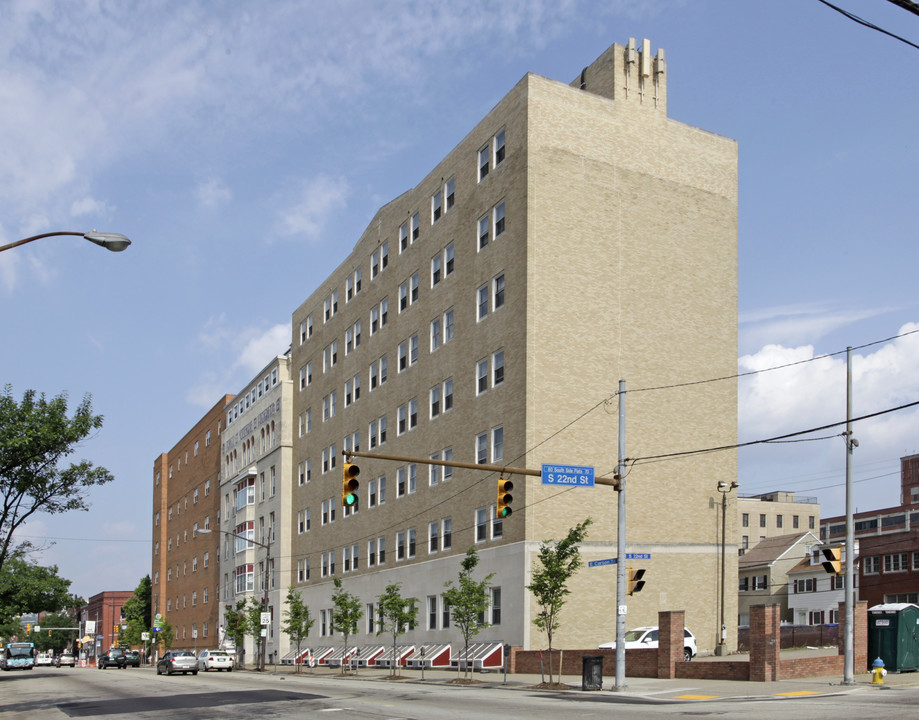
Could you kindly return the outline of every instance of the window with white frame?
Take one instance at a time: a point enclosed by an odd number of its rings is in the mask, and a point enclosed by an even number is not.
[[[500,275],[495,277],[492,282],[492,311],[496,311],[505,304],[505,277],[503,273]]]
[[[455,180],[451,177],[444,183],[445,207],[445,213],[452,209],[455,204]]]
[[[431,225],[435,224],[443,215],[443,194],[442,190],[439,190],[433,194],[431,200]]]
[[[388,241],[384,241],[371,255],[371,280],[375,278],[381,271],[387,267],[388,263]]]
[[[405,559],[406,543],[405,531],[399,531],[396,535],[396,560],[397,562]]]
[[[883,557],[883,567],[885,573],[905,572],[909,570],[909,555],[905,552],[899,553],[885,554]]]
[[[480,182],[486,178],[490,169],[490,149],[488,144],[478,150],[478,181]]]
[[[442,317],[435,317],[430,324],[430,352],[433,352],[440,348],[443,342],[442,327]]]
[[[361,268],[357,268],[353,273],[346,278],[346,302],[350,302],[361,289]]]
[[[384,355],[372,363],[369,368],[369,389],[371,392],[385,382],[387,378],[387,356]]]
[[[505,203],[502,201],[493,208],[492,215],[492,228],[494,240],[496,239],[504,233],[505,227]]]
[[[344,399],[344,403],[345,407],[348,407],[359,399],[360,395],[360,375],[356,375],[345,382]]]
[[[483,358],[476,363],[476,395],[480,395],[488,390],[488,380],[489,376],[488,369],[488,358]]]
[[[325,347],[323,353],[323,371],[326,372],[333,368],[337,364],[338,356],[338,341],[335,340]]]
[[[440,525],[439,521],[434,521],[429,524],[429,534],[428,553],[433,554],[438,552],[440,548]]]
[[[453,387],[454,383],[452,378],[448,378],[443,382],[442,405],[442,412],[449,412],[453,407],[453,397],[454,399]]]
[[[399,248],[400,254],[406,250],[408,246],[408,239],[409,235],[408,230],[408,222],[401,224],[399,231]]]
[[[503,383],[504,379],[504,372],[505,368],[504,361],[504,350],[499,350],[492,354],[492,387],[495,387]]]
[[[491,433],[492,447],[492,462],[495,463],[503,460],[503,426],[499,425],[492,429]]]
[[[444,551],[452,549],[452,519],[448,517],[449,518],[443,518],[441,522],[441,546]]]
[[[487,508],[480,508],[475,511],[475,542],[478,543],[487,541],[488,525]]]
[[[429,418],[433,419],[439,416],[441,411],[441,386],[438,384],[431,388],[429,392]]]
[[[492,587],[490,590],[490,610],[491,612],[490,625],[497,626],[501,624],[501,587]]]
[[[417,212],[412,215],[411,221],[411,242],[413,243],[418,240],[420,232],[420,213]]]
[[[488,316],[489,310],[489,288],[487,284],[480,287],[477,292],[477,321],[483,320]]]
[[[504,161],[506,153],[506,131],[502,128],[494,137],[492,142],[493,146],[493,157],[494,167],[496,167]]]
[[[490,237],[490,224],[489,215],[485,214],[478,219],[477,226],[477,249],[480,251],[484,249],[489,243]]]
[[[442,254],[438,253],[431,259],[431,288],[435,287],[443,278],[443,261]]]
[[[407,555],[409,559],[414,558],[416,554],[416,528],[412,528],[408,530],[407,537]]]

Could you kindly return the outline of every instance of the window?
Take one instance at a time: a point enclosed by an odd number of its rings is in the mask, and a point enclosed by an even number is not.
[[[880,556],[872,556],[870,557],[863,558],[864,567],[863,574],[878,574],[880,571]]]
[[[439,530],[440,526],[438,521],[434,521],[429,524],[429,545],[428,550],[429,554],[438,552],[440,543]]]
[[[384,415],[378,419],[370,422],[368,429],[368,436],[369,446],[371,449],[386,442],[386,416]]]
[[[764,514],[760,514],[760,527],[766,528],[766,515]]]
[[[776,528],[780,528],[779,529],[783,527],[783,516],[780,514],[776,516]]]
[[[489,292],[488,285],[481,286],[477,292],[477,320],[480,321],[487,317],[489,309]]]
[[[388,242],[384,241],[379,248],[372,253],[371,258],[371,280],[375,278],[381,271],[387,267],[388,263]]]
[[[361,279],[362,273],[361,268],[357,268],[352,275],[347,278],[346,283],[346,302],[349,301],[361,291]]]
[[[420,214],[416,212],[411,219],[411,242],[413,243],[419,238],[420,228]]]
[[[475,510],[475,543],[484,542],[487,538],[487,509],[483,508]]]
[[[799,516],[797,515],[793,515],[793,529],[799,529]]]
[[[345,386],[344,405],[348,407],[359,399],[360,395],[360,375],[355,375],[354,377],[346,381]]]
[[[428,615],[427,630],[437,630],[437,617],[438,619],[437,604],[438,600],[437,596],[428,596],[427,600],[428,610]]]
[[[488,245],[490,237],[490,233],[489,216],[486,214],[479,218],[477,225],[477,246],[480,251],[484,249]]]
[[[492,303],[493,312],[504,306],[505,300],[505,278],[502,273],[493,280]]]
[[[443,213],[443,192],[439,190],[431,197],[431,223],[432,225],[440,219]]]
[[[442,344],[442,319],[439,317],[431,321],[430,328],[430,351],[433,352],[439,348]]]
[[[440,281],[442,278],[442,255],[439,253],[433,257],[431,261],[431,288],[435,287]]]
[[[451,243],[444,249],[444,276],[445,278],[451,275],[455,268],[455,252],[453,243]]]
[[[405,559],[405,531],[399,531],[396,535],[396,560],[400,561]]]
[[[360,346],[361,340],[361,322],[359,319],[354,325],[346,330],[345,353],[347,355],[351,353],[355,349]]]
[[[494,587],[490,589],[491,601],[491,615],[490,624],[493,626],[501,624],[501,587]]]
[[[452,409],[453,405],[453,379],[449,378],[443,382],[443,412],[446,412]]]
[[[477,362],[476,369],[476,395],[479,395],[485,392],[488,388],[488,359],[486,358]]]
[[[749,513],[742,513],[742,526],[745,527],[749,527]]]
[[[443,550],[448,550],[452,548],[452,518],[444,518],[441,523],[442,529],[441,537]]]
[[[455,182],[454,178],[451,178],[446,181],[444,188],[444,192],[446,200],[445,211],[446,213],[455,206]]]
[[[478,151],[478,179],[480,183],[489,173],[490,150],[488,145],[485,146]]]
[[[497,133],[494,138],[494,166],[496,167],[502,163],[505,158],[506,149],[505,140],[505,130],[503,129]]]
[[[505,229],[505,204],[503,201],[494,207],[492,215],[493,217],[493,235],[496,240],[501,235],[502,235]]]
[[[887,554],[883,556],[884,570],[885,573],[900,572],[904,572],[909,569],[908,554],[904,552],[900,553]]]
[[[385,355],[371,364],[369,370],[369,386],[371,392],[379,386],[386,382],[387,376],[387,356]]]
[[[326,372],[332,368],[337,364],[338,354],[338,341],[336,340],[326,347],[323,352],[323,371]]]
[[[503,460],[503,426],[498,426],[492,429],[492,462],[498,462]]]
[[[433,419],[440,415],[441,399],[441,388],[439,384],[430,389],[429,394],[429,418]]]
[[[408,429],[411,430],[417,427],[418,421],[418,402],[417,398],[412,398],[408,404]]]
[[[503,350],[495,352],[492,356],[492,386],[494,387],[503,383],[504,379],[504,354]]]
[[[445,344],[449,342],[453,339],[455,330],[454,325],[454,311],[452,307],[444,313],[443,319],[444,337],[443,343]]]
[[[414,558],[416,553],[416,529],[413,528],[408,530],[408,558]]]
[[[399,250],[400,254],[406,250],[408,246],[408,222],[401,224],[399,231]]]

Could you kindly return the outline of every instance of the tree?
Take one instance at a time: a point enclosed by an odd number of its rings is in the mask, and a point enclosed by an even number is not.
[[[121,639],[124,643],[133,646],[143,644],[142,633],[150,631],[152,616],[152,586],[151,579],[149,575],[143,578],[135,589],[133,596],[124,603],[122,612],[128,628],[122,632]]]
[[[103,417],[92,413],[91,396],[86,395],[71,417],[67,417],[67,397],[66,392],[49,400],[31,390],[26,390],[20,404],[12,397],[12,385],[6,385],[0,397],[0,571],[10,558],[33,548],[27,541],[14,545],[13,534],[36,513],[59,514],[74,510],[88,510],[84,492],[93,486],[109,482],[114,478],[104,467],[95,467],[85,460],[65,466],[60,465],[88,435],[102,427]]]
[[[570,591],[567,586],[568,581],[582,565],[580,554],[579,545],[587,536],[587,528],[593,520],[588,518],[568,531],[567,537],[560,541],[549,540],[541,543],[537,558],[537,565],[533,567],[532,582],[526,587],[535,597],[539,610],[533,621],[538,628],[546,633],[549,647],[549,677],[551,682],[553,676],[552,657],[552,644],[554,631],[560,626],[560,612]],[[559,683],[561,671],[559,666]]]
[[[397,638],[406,631],[407,626],[415,625],[418,610],[416,598],[404,598],[401,594],[401,583],[394,583],[387,586],[383,594],[378,597],[379,613],[379,622],[377,636],[386,632],[392,634],[393,661],[391,668],[391,675],[395,675],[398,668],[396,657]]]
[[[332,601],[334,609],[331,626],[332,630],[341,633],[343,637],[343,653],[341,665],[341,673],[345,675],[345,656],[349,649],[348,643],[349,637],[357,632],[358,623],[363,615],[360,599],[353,594],[344,590],[341,579],[337,577],[333,580],[335,589],[332,596]]]
[[[236,602],[235,608],[229,605],[225,606],[225,638],[233,641],[235,648],[236,663],[240,665],[240,655],[243,651],[245,637],[248,633],[248,625],[245,611],[246,601],[242,599]]]
[[[175,630],[167,618],[163,618],[159,626],[161,629],[154,634],[153,644],[156,649],[162,644],[164,653],[170,649],[174,640],[175,634]]]
[[[475,581],[471,576],[480,561],[475,546],[469,548],[461,564],[461,570],[458,577],[458,587],[451,582],[444,583],[447,589],[443,594],[444,600],[449,604],[452,621],[459,628],[464,639],[464,655],[466,663],[458,663],[458,670],[461,664],[464,670],[464,678],[469,669],[468,654],[470,640],[489,624],[484,620],[488,605],[488,586],[495,573],[490,574],[481,581]]]
[[[304,639],[308,637],[310,630],[315,622],[311,615],[309,607],[303,602],[301,594],[295,590],[291,585],[288,590],[285,603],[287,607],[283,614],[285,621],[281,626],[282,630],[296,646],[298,660],[301,653],[301,646]],[[299,674],[301,665],[297,663],[296,668]]]
[[[24,613],[54,612],[67,608],[72,596],[69,592],[70,581],[57,576],[57,566],[42,566],[28,561],[20,553],[10,557],[0,571],[0,624],[6,624]]]
[[[261,632],[262,628],[261,621],[261,615],[264,610],[262,600],[253,597],[249,597],[247,602],[243,603],[243,615],[245,619],[245,633],[253,637],[257,655],[256,660],[256,665],[258,669],[263,671],[262,660],[262,644],[267,639],[262,637]]]

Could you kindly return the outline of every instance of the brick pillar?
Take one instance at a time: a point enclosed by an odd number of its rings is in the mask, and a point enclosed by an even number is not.
[[[780,613],[781,607],[777,605],[755,605],[750,607],[750,661],[749,676],[751,681],[767,682],[777,680],[780,654]]]
[[[857,674],[869,668],[868,647],[867,601],[856,601],[854,608],[853,649],[853,672]],[[844,640],[846,631],[845,620],[845,603],[841,601],[838,605],[839,628],[840,632],[838,650],[839,655],[844,655]]]
[[[658,615],[658,633],[657,678],[675,678],[675,664],[683,660],[685,611],[661,611]]]

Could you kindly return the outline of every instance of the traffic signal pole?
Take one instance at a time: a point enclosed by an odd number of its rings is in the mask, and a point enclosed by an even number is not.
[[[625,443],[625,380],[620,379],[618,390],[618,447],[617,478],[616,484],[618,491],[617,522],[617,578],[616,601],[616,662],[614,691],[626,690],[625,671],[625,647],[624,637],[626,629],[626,614],[627,608],[625,600],[627,586],[626,530],[626,500]]]

